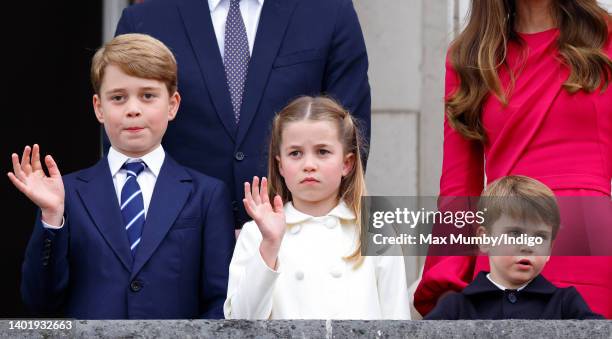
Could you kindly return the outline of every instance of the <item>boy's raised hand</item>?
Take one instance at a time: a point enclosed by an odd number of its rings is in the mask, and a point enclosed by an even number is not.
[[[262,234],[264,240],[275,242],[280,242],[285,232],[286,224],[282,200],[279,195],[274,196],[273,207],[268,196],[267,180],[264,176],[261,181],[261,190],[259,186],[259,179],[256,175],[253,180],[252,186],[247,182],[245,182],[245,197],[243,201],[247,213],[251,216],[258,226]]]
[[[63,219],[65,194],[62,180],[60,172],[55,162],[51,156],[47,155],[44,160],[49,172],[49,176],[46,175],[41,165],[39,145],[35,144],[31,150],[29,146],[25,146],[21,161],[16,153],[12,153],[13,172],[9,172],[8,176],[11,181],[16,187],[41,209],[43,221],[52,226],[60,226]]]

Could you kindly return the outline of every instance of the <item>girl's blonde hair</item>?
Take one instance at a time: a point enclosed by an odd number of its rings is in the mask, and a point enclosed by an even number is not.
[[[275,195],[279,194],[284,202],[292,200],[292,196],[280,172],[276,158],[280,156],[280,149],[282,141],[282,132],[289,123],[301,121],[328,121],[334,123],[337,127],[339,139],[343,146],[344,155],[352,153],[354,157],[354,165],[348,174],[342,178],[338,198],[344,200],[355,215],[357,229],[361,235],[361,215],[362,203],[361,198],[365,195],[366,191],[363,165],[361,152],[365,152],[365,147],[361,138],[357,121],[341,105],[331,98],[323,96],[312,97],[308,96],[303,96],[294,100],[278,113],[273,120],[269,148],[268,177],[269,198],[272,202]],[[361,251],[361,239],[356,249],[353,253],[343,259],[353,261],[358,265],[362,262]]]

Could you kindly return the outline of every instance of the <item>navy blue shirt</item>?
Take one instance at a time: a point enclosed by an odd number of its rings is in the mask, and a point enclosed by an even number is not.
[[[436,306],[424,319],[431,320],[484,319],[605,319],[600,315],[592,312],[577,290],[573,287],[563,288],[558,288],[548,281],[541,275],[536,276],[527,286],[519,291],[510,289],[502,290],[493,284],[486,276],[487,272],[481,271],[474,280],[459,293],[452,293],[441,299]]]

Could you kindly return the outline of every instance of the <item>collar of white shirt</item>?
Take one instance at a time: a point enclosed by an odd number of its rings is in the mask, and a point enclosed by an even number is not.
[[[215,11],[218,5],[223,1],[230,1],[228,0],[208,0],[208,3],[210,11]],[[262,5],[264,0],[256,0],[260,6],[261,5]],[[241,0],[244,1],[246,0]]]
[[[509,289],[504,286],[496,282],[490,277],[490,273],[489,272],[486,276],[488,280],[501,290],[503,291],[504,290]],[[515,290],[519,291],[525,288],[531,281],[530,279],[530,281]]]
[[[139,158],[131,158],[123,154],[116,150],[111,146],[109,150],[107,157],[112,178],[116,175],[126,161],[133,162],[133,161],[142,160],[146,164],[148,169],[153,173],[155,177],[158,177],[163,163],[165,158],[165,152],[162,146],[160,144],[157,148],[145,155]]]
[[[293,206],[292,202],[285,203],[284,210],[287,224],[296,224],[301,223],[310,219],[321,218],[312,216],[299,211]],[[348,220],[352,220],[356,219],[355,215],[342,199],[338,205],[331,210],[326,216],[333,216],[342,219]]]

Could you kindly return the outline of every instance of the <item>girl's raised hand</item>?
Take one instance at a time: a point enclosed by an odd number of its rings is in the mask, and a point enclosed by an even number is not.
[[[279,195],[274,196],[273,207],[268,196],[267,180],[264,176],[261,181],[261,190],[259,186],[259,179],[256,175],[253,179],[252,188],[248,182],[245,182],[245,197],[243,201],[247,213],[251,216],[258,226],[264,240],[279,244],[285,232],[286,228],[286,224],[282,200]]]
[[[8,177],[13,184],[34,203],[41,209],[43,221],[52,226],[59,226],[62,222],[64,210],[64,198],[65,196],[63,183],[60,172],[56,164],[50,155],[47,155],[44,160],[49,172],[49,177],[44,173],[40,159],[40,152],[39,147],[36,143],[31,150],[29,146],[25,146],[20,163],[19,156],[15,153],[12,154],[13,172],[8,172]]]

